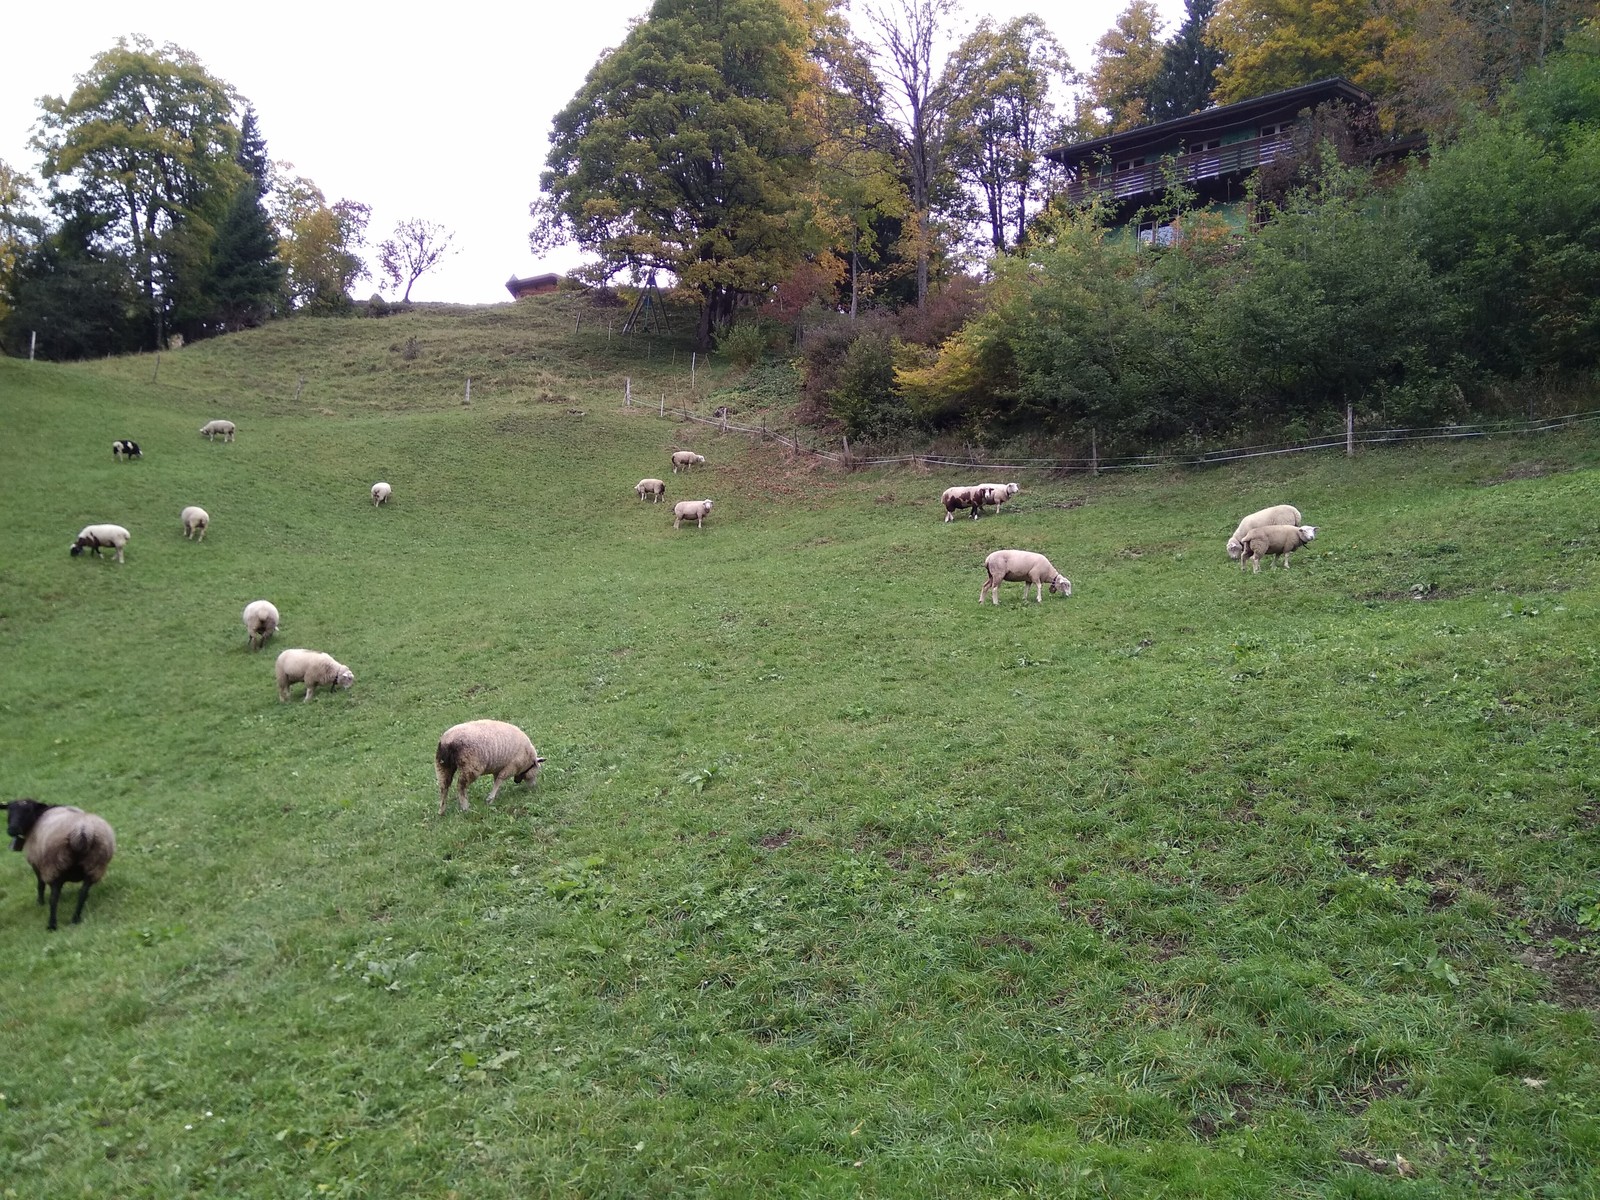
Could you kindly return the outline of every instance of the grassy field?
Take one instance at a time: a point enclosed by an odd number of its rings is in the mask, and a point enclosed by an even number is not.
[[[1600,813],[1599,436],[1581,433],[1133,476],[1017,477],[1024,489],[999,517],[943,524],[938,493],[969,474],[823,471],[762,444],[621,407],[623,378],[651,401],[754,404],[720,364],[688,389],[687,350],[628,339],[561,297],[492,310],[422,311],[382,321],[295,321],[162,355],[63,367],[0,360],[0,757],[4,794],[89,807],[116,826],[120,850],[81,923],[49,935],[21,854],[0,859],[0,1197],[752,1196],[1592,1197],[1600,1193]],[[480,716],[516,721],[549,759],[539,785],[438,817],[431,751],[446,726]],[[1221,550],[1238,514],[1286,500],[1321,529],[1290,570],[1241,575]],[[1005,545],[1044,550],[1074,581],[1073,597],[977,607],[983,555]],[[271,658],[290,645],[328,650],[356,672],[353,690],[280,705]],[[633,498],[644,475],[717,506],[700,532]],[[125,565],[67,556],[78,528],[104,520],[133,530]],[[267,653],[248,652],[239,611],[262,596],[284,613]],[[177,514],[193,502],[213,515],[204,544],[184,541]],[[666,454],[683,445],[707,455],[704,473],[671,477]],[[240,426],[231,446],[195,434],[219,415]],[[110,440],[140,440],[143,461],[113,463]],[[375,511],[366,490],[382,477],[396,499]]]

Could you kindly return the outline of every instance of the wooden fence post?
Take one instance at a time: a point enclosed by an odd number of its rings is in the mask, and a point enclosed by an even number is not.
[[[471,402],[471,382],[470,377],[467,377],[463,405],[468,406]]]
[[[1347,457],[1354,457],[1355,451],[1353,429],[1353,405],[1347,401],[1346,414],[1346,451]]]
[[[1098,473],[1097,430],[1091,428],[1091,474],[1097,477]]]
[[[631,377],[625,377],[625,406],[631,406]]]

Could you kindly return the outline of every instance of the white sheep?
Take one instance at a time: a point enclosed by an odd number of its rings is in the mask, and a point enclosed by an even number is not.
[[[1240,569],[1242,573],[1246,560],[1254,560],[1254,573],[1259,573],[1262,556],[1278,556],[1286,570],[1289,566],[1289,554],[1316,537],[1316,527],[1276,524],[1256,528],[1246,532],[1241,541]]]
[[[706,460],[703,456],[690,451],[681,450],[674,452],[671,456],[674,474],[678,473],[680,467],[687,471],[691,466],[704,464]]]
[[[318,686],[331,689],[337,686],[348,690],[354,682],[353,671],[326,654],[316,651],[296,648],[283,651],[276,659],[275,672],[280,703],[290,699],[290,685],[303,681],[305,685],[304,701],[310,701]]]
[[[275,606],[269,601],[263,599],[250,602],[243,611],[243,622],[247,630],[248,640],[251,649],[258,650],[264,646],[265,641],[275,633],[279,625],[280,615]]]
[[[498,720],[480,719],[454,725],[442,735],[436,750],[435,761],[440,793],[439,815],[444,814],[452,776],[458,776],[458,798],[461,811],[468,810],[467,790],[473,781],[485,774],[493,775],[494,783],[486,802],[493,803],[502,784],[508,779],[531,785],[536,781],[540,765],[545,762],[526,733],[515,725]]]
[[[656,478],[646,478],[640,480],[636,485],[634,490],[642,502],[648,496],[654,504],[664,499],[666,486],[664,481]]]
[[[978,485],[973,489],[975,502],[979,510],[985,504],[994,506],[997,513],[1002,505],[1020,490],[1018,485],[1014,482],[1002,484],[987,483]]]
[[[43,905],[46,885],[51,889],[47,930],[56,930],[58,902],[64,882],[81,882],[73,924],[80,923],[90,888],[103,878],[115,851],[115,835],[110,825],[102,818],[69,805],[48,805],[32,799],[19,799],[0,806],[7,811],[7,833],[12,839],[12,850],[22,851],[36,875],[39,905]]]
[[[941,502],[946,512],[945,523],[953,521],[955,512],[960,509],[970,509],[973,520],[979,518],[981,506],[975,496],[977,489],[974,485],[948,487],[942,494]]]
[[[392,497],[392,486],[386,482],[380,481],[373,484],[371,488],[371,495],[375,508],[387,502]]]
[[[677,502],[675,506],[674,529],[679,528],[683,519],[694,518],[697,524],[697,528],[703,528],[703,519],[711,510],[713,506],[713,501],[708,499]]]
[[[992,595],[993,603],[998,607],[1000,584],[1004,581],[1020,581],[1024,583],[1024,600],[1030,584],[1036,587],[1036,603],[1042,603],[1043,590],[1047,584],[1052,594],[1072,595],[1072,586],[1069,580],[1058,572],[1044,555],[1029,551],[1014,549],[1002,549],[989,554],[985,561],[987,579],[980,589],[980,605],[984,602],[986,595]]]
[[[1251,530],[1270,525],[1298,526],[1302,519],[1301,511],[1294,506],[1285,504],[1273,506],[1251,513],[1241,520],[1227,543],[1227,552],[1230,559],[1238,561],[1241,557],[1242,537]]]
[[[181,513],[181,518],[185,539],[192,538],[197,541],[202,541],[209,525],[209,514],[202,508],[193,505],[184,507]]]
[[[200,428],[199,432],[213,442],[217,436],[222,436],[226,442],[233,442],[236,429],[234,422],[218,419],[210,421]]]
[[[137,457],[142,458],[142,452],[137,442],[127,439],[119,439],[112,442],[114,459],[120,461],[125,458],[129,460]]]
[[[84,527],[69,548],[71,556],[79,556],[86,548],[99,558],[101,548],[114,548],[116,552],[116,562],[124,563],[124,548],[131,535],[125,528],[112,524],[96,524]]]

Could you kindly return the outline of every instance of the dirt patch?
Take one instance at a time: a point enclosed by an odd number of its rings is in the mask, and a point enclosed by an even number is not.
[[[1362,1149],[1351,1149],[1338,1152],[1339,1160],[1350,1165],[1360,1167],[1378,1174],[1389,1174],[1404,1178],[1414,1178],[1417,1172],[1415,1166],[1402,1156],[1397,1153],[1392,1160]]]
[[[1514,464],[1499,475],[1482,480],[1479,486],[1489,487],[1505,483],[1545,477],[1554,474],[1563,472],[1570,469],[1564,464],[1541,461],[1534,461]]]
[[[1363,602],[1370,601],[1433,601],[1457,599],[1466,593],[1460,589],[1442,589],[1431,583],[1418,583],[1405,590],[1382,590],[1353,594],[1352,599]]]
[[[1370,1079],[1351,1090],[1344,1105],[1345,1111],[1353,1115],[1358,1115],[1366,1110],[1374,1103],[1387,1097],[1404,1093],[1410,1085],[1406,1078],[1399,1076],[1381,1076]]]
[[[1028,939],[1008,934],[999,935],[981,937],[978,941],[979,946],[986,949],[997,948],[1015,949],[1027,954],[1036,953],[1036,945]]]
[[[1558,1003],[1565,1007],[1600,1010],[1600,967],[1593,938],[1577,927],[1563,922],[1535,924],[1529,931],[1531,942],[1520,950],[1518,958],[1542,977]]]
[[[770,850],[786,847],[793,839],[795,835],[794,830],[784,829],[760,839],[758,843],[761,847]]]

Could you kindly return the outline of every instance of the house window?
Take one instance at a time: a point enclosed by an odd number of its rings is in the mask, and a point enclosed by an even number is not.
[[[1221,145],[1221,138],[1214,138],[1191,146],[1190,153],[1204,153],[1217,150]]]
[[[1287,122],[1280,122],[1261,126],[1260,133],[1261,138],[1272,138],[1284,135],[1290,131],[1291,123]]]
[[[1133,170],[1144,165],[1145,159],[1141,157],[1139,158],[1132,158],[1116,163],[1115,167],[1115,171],[1120,174]]]

